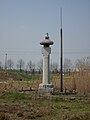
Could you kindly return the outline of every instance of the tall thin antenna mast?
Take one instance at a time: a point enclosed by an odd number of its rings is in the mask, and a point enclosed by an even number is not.
[[[62,8],[60,8],[60,18],[61,26],[60,33],[61,41],[60,39],[61,45],[61,51],[60,64],[61,67],[60,72],[61,77],[60,82],[60,91],[63,92],[63,47],[62,34]]]

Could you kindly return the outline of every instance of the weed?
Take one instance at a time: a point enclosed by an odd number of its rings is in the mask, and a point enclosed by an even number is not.
[[[21,100],[24,100],[28,98],[26,97],[28,96],[23,93],[13,92],[6,92],[8,93],[4,93],[1,97],[1,98],[6,99]],[[29,100],[31,98],[29,97],[28,97]]]
[[[0,112],[0,120],[10,120],[10,119],[9,115],[3,112]]]

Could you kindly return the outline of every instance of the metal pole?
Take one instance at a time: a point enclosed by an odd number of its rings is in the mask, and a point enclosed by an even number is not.
[[[5,71],[7,68],[7,52],[5,55]]]
[[[60,13],[61,25],[60,33],[61,39],[61,52],[60,63],[61,67],[60,72],[61,77],[60,84],[60,91],[63,92],[63,47],[62,34],[62,8],[60,8]]]

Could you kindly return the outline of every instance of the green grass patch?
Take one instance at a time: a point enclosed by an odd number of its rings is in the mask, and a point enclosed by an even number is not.
[[[2,96],[0,97],[1,99],[12,100],[26,100],[30,99],[30,95],[28,98],[27,95],[23,93],[13,92],[9,92],[2,94]]]
[[[31,80],[35,80],[39,79],[40,75],[38,74],[29,74],[22,71],[23,72],[18,72],[18,74],[22,80],[30,81]]]
[[[19,106],[18,110],[21,111],[22,111],[23,116],[22,117],[26,114],[26,116],[30,117],[31,113],[34,115],[32,116],[37,115],[34,117],[38,120],[69,120],[90,120],[90,101],[84,98],[80,99],[78,99],[78,95],[77,97],[76,95],[74,100],[72,100],[69,98],[73,96],[64,96],[58,95],[50,96],[50,98],[47,98],[47,96],[39,97],[41,98],[35,97],[33,98],[32,96],[33,94],[38,95],[34,93],[30,94],[21,93],[13,92],[8,92],[0,95],[0,102],[2,109],[3,110],[6,105],[7,109],[9,109],[8,107],[12,106],[11,107],[11,108],[15,107],[16,109],[15,104],[18,108],[18,104]],[[23,118],[22,118],[23,120],[25,119]],[[17,113],[17,108],[16,111]],[[14,116],[14,111],[13,114]],[[17,118],[18,120],[18,115]],[[23,111],[22,109],[23,107]]]

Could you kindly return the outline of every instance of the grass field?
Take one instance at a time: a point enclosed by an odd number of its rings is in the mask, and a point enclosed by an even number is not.
[[[69,90],[73,90],[73,88],[77,89],[80,94],[68,95],[61,95],[59,91],[57,95],[43,94],[39,93],[36,91],[38,87],[38,86],[42,81],[42,75],[40,74],[28,74],[24,72],[14,71],[0,71],[0,120],[90,120],[90,71],[86,71],[78,73],[73,73],[70,75],[64,75],[63,78],[63,85],[64,89],[65,87]],[[51,74],[50,78],[51,82],[54,86],[56,88],[59,90],[60,90],[60,75],[58,74]],[[34,91],[30,91],[23,93],[18,91],[21,90],[29,89],[31,88],[35,88]]]
[[[85,97],[81,97],[76,95],[77,96],[65,95],[51,95],[47,94],[45,95],[33,93],[32,92],[28,94],[13,92],[8,92],[6,93],[1,93],[0,96],[0,120],[90,120],[90,101],[89,99]]]

